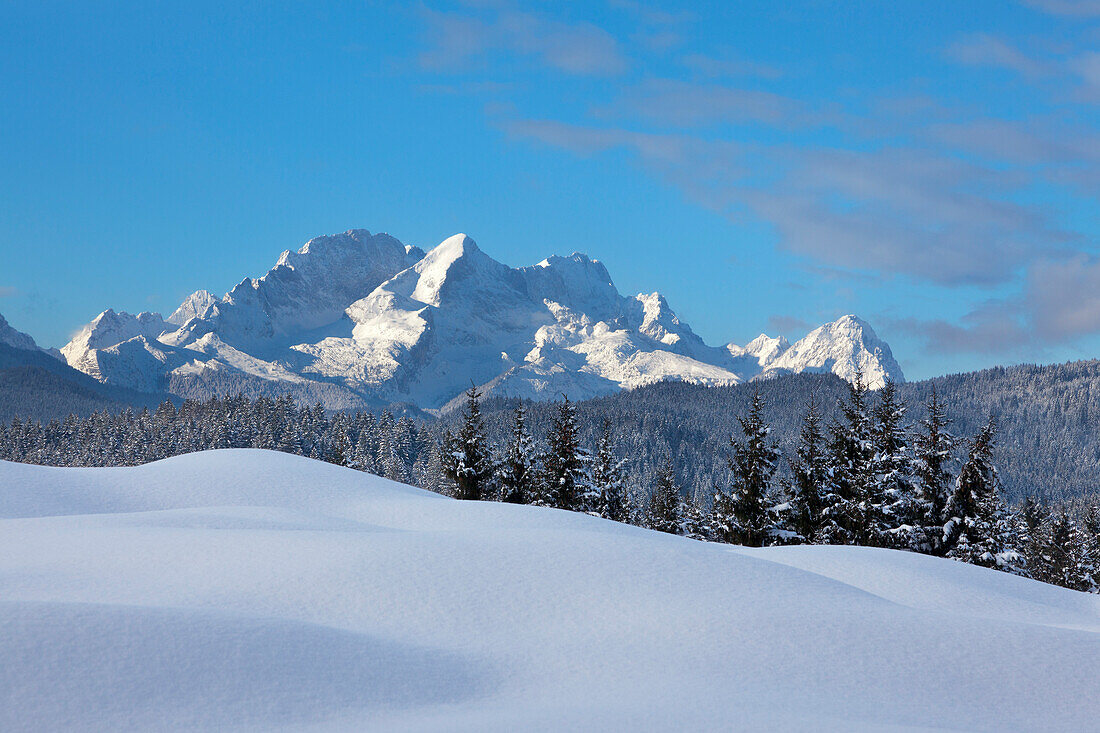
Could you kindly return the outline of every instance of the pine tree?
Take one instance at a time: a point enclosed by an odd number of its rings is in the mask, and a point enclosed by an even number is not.
[[[739,524],[734,509],[731,492],[715,487],[712,497],[711,508],[706,520],[706,527],[705,531],[709,539],[713,541],[730,544],[738,543],[741,534]]]
[[[1022,571],[1023,559],[1017,548],[1016,523],[1000,495],[996,471],[992,459],[996,429],[996,422],[991,415],[987,423],[971,441],[967,460],[960,471],[953,490],[946,503],[943,536],[948,556],[969,563],[1016,572]]]
[[[857,373],[855,380],[848,384],[848,400],[840,404],[841,419],[830,426],[830,466],[825,497],[825,522],[820,533],[820,541],[832,544],[876,544],[875,528],[868,518],[867,506],[871,498],[873,479],[872,468],[873,450],[871,438],[871,425],[867,407],[868,389],[863,382],[862,373]]]
[[[300,435],[293,425],[287,423],[283,429],[278,441],[277,450],[287,453],[302,455],[303,451],[302,441]]]
[[[711,540],[710,527],[710,522],[699,497],[694,495],[682,503],[682,516],[680,533],[689,538],[699,540]]]
[[[729,466],[733,476],[730,507],[736,524],[734,530],[735,542],[746,546],[759,547],[770,541],[776,534],[776,518],[771,510],[770,495],[771,481],[777,469],[780,453],[768,440],[769,430],[763,418],[764,401],[759,392],[755,392],[753,397],[748,416],[739,420],[743,435],[741,439],[731,438],[732,455],[729,460]]]
[[[393,416],[389,411],[384,410],[379,419],[377,427],[378,441],[377,465],[380,475],[393,481],[404,482],[408,479],[405,472],[405,459],[402,453],[402,446],[398,434]]]
[[[575,407],[565,395],[558,405],[547,440],[548,450],[545,456],[543,479],[545,483],[546,501],[549,506],[574,511],[583,510],[585,497],[591,484],[589,470],[590,456],[580,447]]]
[[[1032,577],[1039,579],[1044,563],[1042,552],[1042,540],[1050,514],[1045,507],[1029,495],[1024,500],[1016,511],[1017,535],[1019,539],[1019,545],[1024,555],[1026,564]]]
[[[671,457],[669,457],[658,471],[656,484],[650,500],[646,514],[646,526],[651,529],[674,534],[680,534],[683,517],[683,503],[676,480],[675,473]]]
[[[474,385],[466,392],[463,425],[457,436],[449,431],[445,432],[444,469],[446,476],[456,485],[456,499],[479,500],[489,495],[493,466],[485,435],[484,423],[480,410],[480,393]]]
[[[372,413],[365,413],[357,420],[358,434],[355,450],[355,467],[362,471],[376,474],[380,473],[378,458],[379,450],[378,427]]]
[[[1100,503],[1093,502],[1089,505],[1083,514],[1081,524],[1083,530],[1091,537],[1096,538],[1100,538]]]
[[[1091,592],[1100,592],[1100,504],[1092,503],[1084,513],[1081,524],[1082,533],[1084,538],[1086,571],[1091,579]]]
[[[537,452],[532,438],[526,426],[527,409],[521,404],[514,410],[511,438],[502,461],[500,481],[503,501],[511,503],[525,504],[533,501],[536,490],[536,464]]]
[[[1095,580],[1096,569],[1090,551],[1090,542],[1077,523],[1067,512],[1063,511],[1046,522],[1040,541],[1040,566],[1033,570],[1036,578],[1045,582],[1076,590],[1089,591],[1096,589]]]
[[[785,522],[789,530],[797,533],[803,542],[812,543],[817,541],[821,533],[822,526],[826,519],[824,515],[825,501],[824,493],[829,471],[828,457],[825,451],[820,412],[815,396],[811,396],[808,410],[804,418],[800,432],[800,441],[793,458],[789,460],[792,479],[789,486],[789,499]]]
[[[952,475],[949,469],[956,441],[954,437],[947,429],[950,424],[934,384],[931,395],[925,405],[927,416],[921,422],[922,430],[914,440],[915,471],[917,477],[922,509],[921,532],[913,549],[939,555],[945,554],[948,549],[943,541],[943,526],[947,519],[944,513],[951,486]]]
[[[593,464],[592,484],[595,495],[592,512],[604,518],[621,522],[627,520],[627,509],[625,505],[622,471],[625,460],[619,459],[615,456],[612,434],[612,424],[610,419],[605,418]]]
[[[874,452],[872,468],[874,490],[868,500],[869,521],[873,524],[873,535],[881,544],[901,549],[920,549],[923,545],[922,519],[923,513],[913,456],[910,449],[908,432],[904,424],[906,405],[898,398],[896,385],[889,380],[879,392],[878,402],[873,411],[872,443]]]

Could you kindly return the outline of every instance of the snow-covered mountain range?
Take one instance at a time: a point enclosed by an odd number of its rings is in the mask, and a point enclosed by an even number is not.
[[[427,253],[384,234],[355,230],[312,239],[296,252],[286,251],[264,277],[244,280],[220,299],[203,289],[191,295],[166,319],[155,313],[130,314],[106,309],[60,350],[69,364],[103,382],[146,391],[164,390],[183,397],[201,397],[224,392],[287,393],[337,409],[405,402],[427,409],[443,408],[473,383],[496,395],[548,399],[564,393],[577,400],[667,379],[721,385],[801,371],[831,371],[851,381],[860,372],[872,388],[904,377],[890,350],[867,323],[850,315],[818,328],[796,343],[763,335],[746,345],[707,346],[671,309],[660,293],[621,296],[603,264],[582,254],[551,257],[531,267],[511,268],[488,257],[466,234],[452,236]]]

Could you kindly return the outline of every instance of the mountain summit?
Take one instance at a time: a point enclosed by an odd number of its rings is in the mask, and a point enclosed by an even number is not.
[[[355,230],[311,240],[295,252],[285,251],[268,273],[257,279],[245,278],[220,300],[204,289],[191,294],[167,320],[154,313],[129,314],[106,309],[61,350],[69,364],[103,382],[145,390],[162,389],[185,398],[227,393],[288,394],[335,409],[409,402],[426,409],[441,409],[473,383],[497,395],[549,400],[563,393],[581,399],[667,379],[719,385],[801,371],[833,372],[850,381],[860,375],[872,388],[903,379],[901,369],[869,325],[853,315],[820,327],[795,343],[762,335],[745,346],[708,347],[673,311],[660,293],[621,296],[603,264],[581,253],[551,257],[531,267],[511,268],[486,256],[466,234],[454,235],[426,253],[384,234]]]
[[[0,314],[0,343],[18,349],[32,351],[38,351],[39,349],[33,338],[26,334],[17,330],[9,324],[2,314]]]

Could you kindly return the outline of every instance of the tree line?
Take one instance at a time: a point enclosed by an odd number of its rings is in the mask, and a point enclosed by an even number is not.
[[[707,492],[683,492],[670,450],[653,473],[638,474],[624,455],[623,440],[638,441],[605,416],[593,441],[583,441],[577,406],[566,398],[551,405],[549,423],[537,436],[531,428],[527,403],[514,406],[505,436],[489,440],[479,392],[472,387],[453,429],[385,411],[327,414],[321,405],[299,406],[290,397],[230,397],[162,404],[155,410],[103,412],[44,423],[16,419],[0,428],[0,459],[58,466],[134,465],[204,449],[246,447],[278,450],[336,463],[467,500],[494,500],[567,509],[703,540],[761,546],[784,544],[854,544],[914,551],[990,567],[1081,590],[1096,591],[1100,585],[1100,505],[1086,502],[1072,510],[1047,506],[1030,497],[1013,508],[1005,503],[993,458],[997,424],[990,418],[968,439],[955,438],[940,396],[933,389],[914,424],[894,384],[874,393],[856,381],[833,406],[811,397],[802,417],[797,442],[784,456],[770,436],[762,392],[755,391],[726,446],[727,479]]]
[[[1100,591],[1100,505],[1090,503],[1080,513],[1049,509],[1031,497],[1011,508],[1003,497],[993,457],[997,424],[991,415],[974,435],[962,440],[952,434],[944,406],[934,388],[924,406],[924,416],[914,425],[907,420],[908,407],[892,383],[875,394],[857,379],[837,406],[836,417],[826,424],[819,401],[812,397],[802,419],[796,449],[787,458],[787,479],[776,479],[783,456],[770,437],[761,392],[755,392],[737,433],[729,438],[727,484],[715,487],[708,500],[681,491],[670,455],[662,464],[649,491],[628,490],[612,422],[605,418],[593,453],[580,444],[575,406],[566,398],[557,403],[544,442],[536,444],[527,426],[527,406],[520,404],[513,411],[510,435],[501,447],[489,446],[476,388],[468,391],[459,429],[443,431],[442,469],[459,499],[511,501],[573,510],[693,538],[755,547],[792,544],[859,545],[913,551],[988,567],[1084,591]]]

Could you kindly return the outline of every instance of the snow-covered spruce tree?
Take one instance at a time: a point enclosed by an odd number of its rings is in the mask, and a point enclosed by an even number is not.
[[[456,493],[456,487],[454,483],[446,474],[444,470],[444,437],[432,439],[427,451],[424,483],[419,487],[447,496],[454,497]]]
[[[1081,527],[1089,537],[1100,540],[1100,504],[1094,498],[1082,514]]]
[[[282,452],[299,455],[303,455],[303,442],[299,433],[295,425],[287,422],[279,438],[277,449]]]
[[[703,498],[696,493],[684,500],[682,507],[682,516],[680,534],[692,539],[701,540],[713,540],[711,529],[711,519],[705,508]]]
[[[1049,510],[1029,495],[1020,504],[1015,512],[1019,548],[1023,555],[1031,577],[1039,579],[1042,574],[1044,565],[1042,546],[1043,535],[1046,529],[1050,514]]]
[[[715,487],[712,498],[710,511],[706,519],[705,533],[712,541],[731,544],[737,543],[740,535],[739,524],[734,511],[732,493],[719,487]]]
[[[1039,564],[1032,571],[1034,577],[1045,582],[1080,591],[1096,591],[1096,565],[1089,539],[1074,519],[1064,510],[1046,520],[1041,530],[1038,545]]]
[[[403,482],[407,481],[406,468],[406,458],[403,454],[405,446],[403,444],[392,414],[387,411],[383,411],[378,422],[378,448],[377,465],[380,470],[379,475],[394,481]]]
[[[591,485],[590,468],[590,456],[580,445],[575,408],[566,395],[558,404],[547,440],[548,449],[544,457],[543,474],[547,504],[554,507],[574,511],[583,511]]]
[[[943,530],[943,540],[947,550],[946,556],[965,562],[1023,574],[1024,558],[1017,547],[1016,522],[1000,495],[996,471],[992,459],[996,430],[996,422],[991,415],[986,424],[970,442],[968,457],[959,474],[945,507],[946,519]]]
[[[637,482],[637,476],[633,475],[630,483],[625,486],[624,497],[624,522],[636,526],[645,527],[649,501],[649,496],[644,486]]]
[[[617,457],[615,453],[612,432],[612,421],[605,417],[603,424],[594,459],[592,473],[593,504],[591,511],[601,517],[622,523],[628,519],[625,503],[625,493],[622,470],[626,460]]]
[[[334,435],[332,436],[331,445],[329,450],[328,461],[337,465],[348,466],[354,461],[354,448],[351,442],[350,436],[344,424],[340,422],[339,427],[334,420],[333,429]]]
[[[739,419],[742,437],[732,436],[730,442],[733,452],[729,459],[729,465],[732,475],[729,507],[733,514],[732,540],[737,544],[753,547],[760,547],[773,541],[778,532],[771,494],[771,482],[778,467],[780,452],[769,441],[769,429],[763,418],[764,400],[757,391],[753,396],[748,415]]]
[[[940,555],[945,554],[947,549],[943,541],[944,512],[951,487],[952,475],[950,470],[956,439],[948,430],[950,422],[933,384],[932,393],[925,404],[926,416],[921,422],[921,431],[915,436],[913,447],[915,460],[914,465],[920,493],[920,505],[922,510],[921,529],[915,550]]]
[[[673,534],[680,534],[683,520],[683,502],[676,479],[672,460],[670,456],[658,470],[656,483],[650,499],[646,515],[646,526],[651,529]]]
[[[1100,593],[1100,505],[1094,497],[1080,514],[1079,528],[1083,538],[1084,552],[1084,565],[1091,581],[1090,592]]]
[[[879,392],[878,401],[873,410],[872,443],[874,452],[872,467],[874,490],[868,500],[868,521],[874,524],[873,535],[883,545],[900,549],[920,550],[924,545],[922,528],[923,510],[920,498],[914,462],[909,443],[909,434],[905,424],[906,405],[899,398],[895,384],[889,380]]]
[[[378,431],[375,418],[372,413],[360,413],[357,417],[356,424],[358,436],[356,442],[354,452],[354,462],[353,466],[359,470],[375,474],[379,473],[377,457],[379,444],[378,437]]]
[[[855,380],[848,384],[848,400],[837,405],[842,417],[830,426],[829,465],[829,477],[826,483],[824,523],[819,535],[820,541],[830,544],[851,544],[876,545],[875,526],[868,521],[867,504],[873,492],[871,421],[867,404],[869,391],[862,378],[862,374],[857,372]]]
[[[412,468],[418,454],[420,442],[417,429],[410,416],[404,415],[394,424],[394,434],[393,443],[396,448],[397,457],[400,462],[400,470],[406,481],[410,481],[413,474]]]
[[[443,465],[444,474],[454,483],[456,499],[479,500],[489,495],[493,468],[490,450],[485,435],[485,428],[480,409],[480,392],[472,385],[466,394],[462,428],[457,435],[447,431],[444,438]]]
[[[1083,515],[1081,523],[1081,528],[1085,538],[1088,570],[1092,583],[1091,592],[1100,592],[1100,504],[1094,499]]]
[[[815,396],[811,395],[809,406],[800,430],[799,441],[794,457],[789,459],[791,478],[788,488],[789,497],[784,519],[787,529],[796,533],[805,544],[818,541],[824,521],[825,498],[824,493],[829,474],[829,464],[821,422],[820,410]]]
[[[500,482],[501,488],[501,499],[505,502],[523,504],[531,503],[535,499],[537,475],[536,467],[537,450],[526,425],[527,409],[521,404],[513,413],[511,437],[501,462]]]

